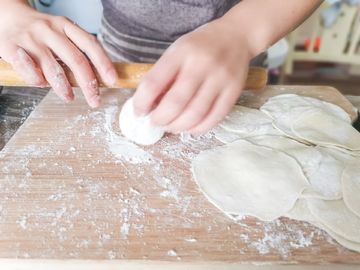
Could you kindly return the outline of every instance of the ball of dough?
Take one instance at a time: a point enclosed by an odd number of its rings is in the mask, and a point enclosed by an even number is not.
[[[121,131],[127,138],[134,142],[138,144],[145,145],[151,145],[155,143],[161,139],[164,133],[164,128],[162,127],[155,126],[151,124],[151,113],[143,117],[139,117],[135,116],[134,111],[133,102],[133,98],[130,98],[124,105],[120,114],[120,119],[119,117]]]

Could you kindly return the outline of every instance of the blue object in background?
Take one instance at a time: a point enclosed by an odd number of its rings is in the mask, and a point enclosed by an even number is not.
[[[103,9],[102,5],[101,0],[34,0],[35,8],[39,11],[45,13],[59,16],[63,16],[67,17],[78,24],[81,27],[90,33],[94,34],[98,33],[101,25],[101,21]]]

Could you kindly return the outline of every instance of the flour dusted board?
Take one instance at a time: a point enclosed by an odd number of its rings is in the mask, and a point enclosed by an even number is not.
[[[261,222],[254,218],[228,217],[210,203],[200,191],[193,179],[190,168],[191,160],[200,151],[222,144],[209,134],[191,139],[177,135],[167,135],[154,146],[136,148],[123,144],[118,135],[119,129],[117,120],[111,125],[111,120],[117,118],[122,105],[132,94],[131,90],[106,89],[102,92],[103,104],[99,109],[89,109],[79,89],[76,89],[76,100],[70,104],[63,104],[53,92],[49,93],[0,154],[0,258],[60,259],[86,259],[105,260],[109,259],[167,261],[181,262],[186,261],[223,261],[232,262],[314,263],[335,262],[360,263],[360,254],[341,247],[325,233],[308,224],[283,218],[274,222]],[[339,105],[355,118],[353,108],[340,93],[332,88],[322,87],[282,87],[268,87],[261,91],[245,91],[238,104],[258,109],[269,97],[283,93],[291,93],[318,98]]]

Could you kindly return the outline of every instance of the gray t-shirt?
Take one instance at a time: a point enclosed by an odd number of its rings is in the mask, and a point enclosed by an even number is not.
[[[211,21],[221,17],[242,0],[102,0],[104,9],[102,24],[99,35],[99,39],[113,61],[122,62],[156,62],[167,48],[177,39],[183,35]]]

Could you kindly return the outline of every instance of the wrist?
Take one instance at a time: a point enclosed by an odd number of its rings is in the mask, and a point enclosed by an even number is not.
[[[241,22],[234,22],[231,18],[225,17],[225,16],[213,22],[218,23],[225,33],[229,36],[232,43],[241,50],[247,52],[244,55],[248,56],[248,62],[265,50],[261,50],[261,46],[255,46],[253,36],[252,30],[249,26],[245,24],[241,25]]]
[[[28,0],[10,0],[12,1],[6,0],[0,0],[1,9],[4,9],[10,7],[15,6],[20,4],[28,6],[31,6]]]
[[[14,15],[19,14],[23,8],[27,9],[31,9],[33,10],[28,0],[10,0],[12,1],[6,0],[0,0],[0,8],[1,6],[0,13],[0,18],[2,18],[6,21]]]

